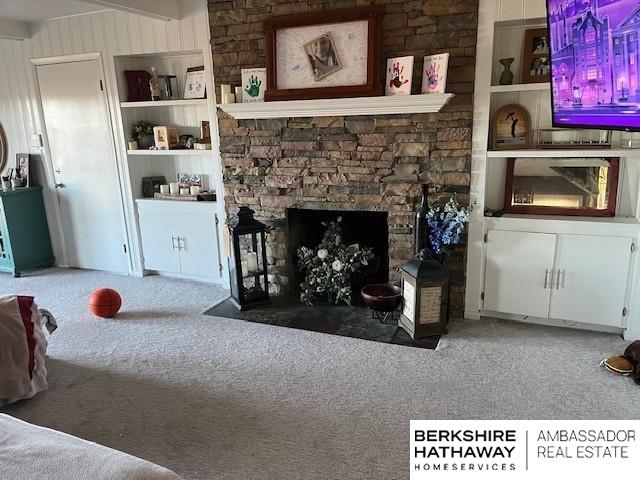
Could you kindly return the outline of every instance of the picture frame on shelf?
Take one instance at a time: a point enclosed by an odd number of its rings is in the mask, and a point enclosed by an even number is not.
[[[615,217],[618,190],[619,172],[619,158],[508,158],[507,163],[504,212],[510,214],[580,216],[589,217]]]
[[[378,5],[327,11],[303,13],[272,17],[264,21],[266,40],[267,80],[266,101],[321,99],[382,95],[383,90],[380,80],[380,55],[384,7]]]
[[[398,95],[411,95],[413,72],[414,56],[405,56],[403,57],[395,57],[387,59],[386,70],[385,93],[386,96]]]
[[[166,176],[152,176],[150,177],[143,177],[141,181],[142,194],[143,198],[153,198],[156,193],[160,193],[160,186],[166,184]]]
[[[446,90],[447,77],[448,69],[449,53],[448,53],[425,56],[423,63],[422,81],[421,94],[428,94],[435,93],[438,94],[444,94]]]
[[[31,187],[30,161],[30,155],[26,153],[17,153],[16,156],[16,162],[15,173],[16,177],[22,180],[24,187]]]
[[[250,69],[242,69],[241,72],[242,91],[241,98],[241,103],[251,103],[264,102],[265,98],[265,92],[267,88],[267,72],[266,68],[252,68]]]
[[[126,79],[128,96],[127,97],[127,102],[151,101],[151,94],[149,86],[149,82],[151,79],[151,74],[144,70],[125,70],[124,73]]]
[[[538,28],[525,30],[524,47],[521,68],[522,68],[521,79],[521,83],[525,84],[550,82],[551,76],[550,49],[548,29],[544,28]]]
[[[503,150],[526,149],[531,148],[532,144],[531,134],[531,121],[529,113],[523,106],[516,104],[509,104],[501,107],[493,114],[491,124],[491,145],[493,150]]]
[[[183,99],[203,99],[207,98],[206,85],[206,80],[204,66],[197,67],[193,67],[187,68]]]

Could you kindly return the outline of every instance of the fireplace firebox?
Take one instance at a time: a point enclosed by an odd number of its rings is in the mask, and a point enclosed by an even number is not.
[[[352,277],[353,302],[361,305],[362,301],[360,293],[361,288],[368,284],[385,283],[389,282],[389,229],[387,212],[355,211],[340,211],[301,209],[292,208],[287,210],[288,236],[288,243],[289,295],[300,295],[300,286],[303,276],[298,270],[297,249],[302,246],[313,248],[319,244],[326,228],[321,223],[335,221],[341,216],[341,226],[344,242],[348,244],[358,243],[362,247],[371,247],[374,257],[367,267]]]

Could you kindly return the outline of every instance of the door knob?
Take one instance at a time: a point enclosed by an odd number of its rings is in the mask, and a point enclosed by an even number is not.
[[[55,187],[56,189],[65,188],[65,185],[62,183],[55,183]]]

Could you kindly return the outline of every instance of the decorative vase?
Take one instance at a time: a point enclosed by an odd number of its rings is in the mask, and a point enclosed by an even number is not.
[[[155,143],[154,135],[152,134],[143,134],[145,135],[140,135],[137,140],[139,149],[144,150],[146,150],[153,146]]]
[[[417,254],[425,248],[427,236],[427,214],[429,210],[428,201],[428,196],[429,184],[423,184],[422,189],[421,206],[416,210],[415,223],[415,254]]]
[[[511,85],[513,82],[514,73],[509,69],[511,65],[515,59],[513,58],[505,58],[498,61],[504,66],[504,70],[501,74],[499,81],[500,85]]]

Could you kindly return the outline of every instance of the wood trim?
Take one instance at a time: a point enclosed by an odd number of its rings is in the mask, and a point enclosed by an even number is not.
[[[380,79],[380,60],[382,29],[382,21],[384,13],[384,6],[380,5],[335,10],[293,14],[273,17],[264,21],[264,27],[266,42],[267,88],[264,101],[294,100],[303,100],[327,98],[338,98],[382,95],[383,89]],[[359,20],[368,20],[368,28],[367,83],[363,85],[358,85],[330,87],[293,89],[278,89],[277,68],[276,35],[278,29],[351,22]]]
[[[514,178],[514,168],[516,158],[509,158],[507,162],[506,183],[505,189],[504,212],[510,214],[552,215],[571,216],[598,217],[615,217],[618,192],[619,170],[619,158],[604,159],[610,163],[611,171],[609,190],[608,205],[606,210],[588,209],[590,208],[573,209],[553,207],[517,206],[512,205]]]
[[[31,63],[36,66],[43,65],[49,65],[54,64],[76,62],[92,60],[97,60],[101,59],[101,52],[92,52],[88,53],[65,55],[61,56],[47,57],[31,59]]]

